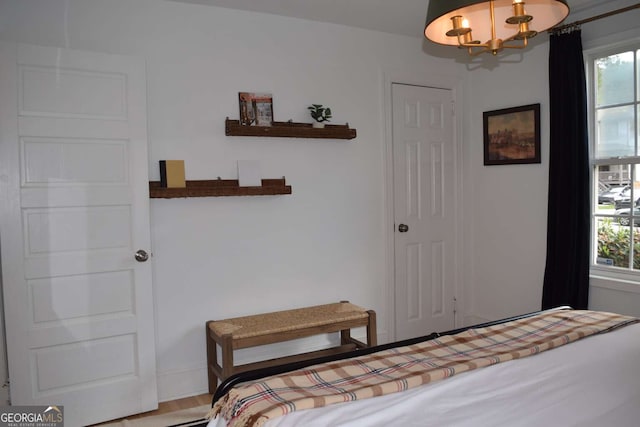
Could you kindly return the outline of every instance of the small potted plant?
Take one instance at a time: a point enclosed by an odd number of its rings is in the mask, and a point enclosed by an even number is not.
[[[320,104],[313,104],[307,108],[310,112],[311,117],[315,120],[312,125],[315,128],[324,128],[325,124],[324,122],[331,121],[329,120],[332,116],[331,113],[331,109],[328,107],[324,107]]]

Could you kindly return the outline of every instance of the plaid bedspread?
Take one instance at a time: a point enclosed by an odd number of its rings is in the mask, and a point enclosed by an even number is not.
[[[322,364],[240,385],[233,389],[213,406],[211,416],[219,414],[224,417],[230,427],[247,426],[258,427],[268,420],[295,411],[398,392],[450,377],[456,374],[491,365],[536,354],[596,334],[605,332],[640,321],[640,319],[610,313],[590,311],[562,310],[484,328],[471,329],[455,335],[444,336],[417,344],[383,351],[355,358]]]

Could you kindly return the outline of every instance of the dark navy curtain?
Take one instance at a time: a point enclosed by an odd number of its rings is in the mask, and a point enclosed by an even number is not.
[[[577,309],[586,309],[588,305],[590,237],[590,199],[586,83],[580,29],[550,36],[549,71],[550,106],[550,151],[548,205],[547,254],[543,289],[542,308],[546,309],[561,305],[569,305]]]

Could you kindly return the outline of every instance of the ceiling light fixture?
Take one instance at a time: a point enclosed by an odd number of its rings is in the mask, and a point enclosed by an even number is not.
[[[430,40],[439,44],[456,46],[467,49],[469,54],[473,56],[490,51],[494,55],[506,48],[521,49],[526,47],[530,38],[562,22],[569,15],[569,8],[565,0],[492,0],[486,1],[470,0],[429,0],[425,36]]]

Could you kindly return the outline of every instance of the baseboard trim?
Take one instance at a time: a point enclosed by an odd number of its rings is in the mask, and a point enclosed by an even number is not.
[[[492,321],[490,319],[476,315],[466,315],[464,318],[464,326],[472,326]]]
[[[206,365],[197,367],[170,371],[157,374],[158,394],[158,402],[170,401],[202,394],[208,393],[207,374]]]
[[[10,404],[9,390],[7,386],[3,386],[1,387],[0,388],[0,406],[9,406]]]

